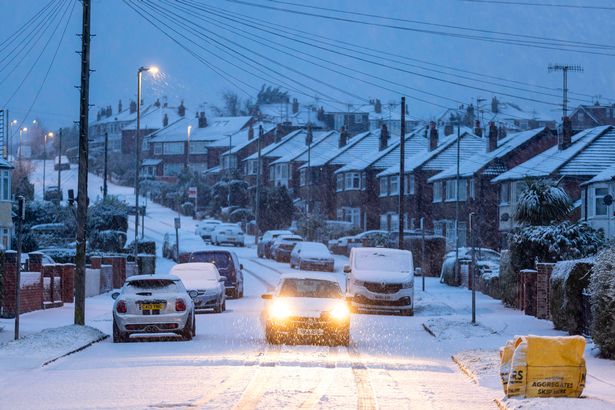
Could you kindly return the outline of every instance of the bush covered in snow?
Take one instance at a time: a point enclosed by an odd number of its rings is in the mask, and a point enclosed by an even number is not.
[[[572,209],[572,201],[566,192],[560,188],[547,181],[539,180],[526,180],[527,187],[520,196],[518,205],[513,217],[517,223],[537,226],[549,224],[562,221],[569,215]]]
[[[583,291],[589,286],[590,278],[590,272],[593,266],[593,260],[589,259],[584,259],[580,260],[567,260],[556,263],[551,276],[550,287],[550,304],[551,318],[556,329],[568,331],[571,334],[582,334],[584,329],[583,316]]]
[[[592,296],[592,313],[593,319],[591,335],[593,340],[600,349],[602,356],[613,359],[615,359],[615,246],[611,246],[600,253],[596,259],[590,282],[590,289]]]
[[[528,226],[518,229],[510,235],[509,242],[511,253],[511,262],[515,272],[529,268],[534,268],[535,261],[544,262],[556,262],[561,260],[576,259],[582,258],[596,254],[604,244],[604,238],[602,233],[595,230],[585,223],[577,223],[561,222],[563,223],[547,226]]]
[[[104,200],[99,201],[88,208],[88,232],[103,231],[121,231],[126,232],[128,228],[128,205],[124,202],[112,196],[109,196]]]

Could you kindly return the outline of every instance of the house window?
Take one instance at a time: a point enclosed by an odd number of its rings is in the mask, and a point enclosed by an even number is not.
[[[412,195],[415,193],[415,179],[414,175],[405,175],[404,181],[405,189],[405,194]]]
[[[340,130],[341,128],[341,127],[345,125],[344,116],[343,114],[335,114],[334,117],[334,126],[335,130]]]
[[[345,176],[345,189],[348,190],[356,190],[360,189],[360,174],[355,172],[351,173],[346,173]]]
[[[195,142],[190,142],[189,146],[190,154],[207,154],[208,150],[206,141],[193,141]]]
[[[311,181],[308,181],[308,183],[313,184],[320,183],[321,171],[319,168],[311,168],[310,177],[311,175]]]
[[[380,217],[380,229],[383,230],[389,230],[388,221],[388,214],[381,214]]]
[[[184,143],[182,142],[173,142],[171,143],[164,143],[163,148],[163,153],[166,155],[177,155],[184,154]]]
[[[399,176],[392,176],[390,179],[390,190],[389,195],[399,195]]]
[[[445,195],[446,201],[455,201],[456,199],[457,185],[457,181],[455,180],[447,180],[446,183],[446,188]]]
[[[393,231],[398,231],[399,229],[399,215],[397,214],[390,214],[390,230]]]
[[[287,179],[289,178],[288,171],[288,164],[279,164],[281,176],[282,179]]]
[[[2,170],[0,173],[0,201],[9,201],[11,198],[11,189],[10,182],[11,184],[10,175],[10,171],[6,170]]]
[[[503,205],[508,205],[510,202],[510,183],[502,183],[500,186],[500,204]]]
[[[443,182],[439,181],[433,184],[433,202],[441,202],[442,200],[442,183]]]
[[[367,188],[367,183],[366,178],[367,180],[367,175],[364,171],[362,174],[361,172],[361,190],[366,190]]]
[[[152,145],[154,146],[154,154],[157,155],[162,155],[163,153],[163,144],[161,143],[156,143]]]
[[[389,195],[388,194],[388,177],[381,177],[379,180],[379,185],[380,187],[379,192],[379,196],[382,197]]]
[[[183,168],[183,165],[178,163],[167,163],[165,164],[164,165],[164,175],[167,176],[174,176],[179,174]]]
[[[305,168],[304,168],[300,170],[299,175],[299,182],[300,186],[305,186],[306,184],[306,175],[307,173]]]
[[[11,237],[11,233],[9,229],[7,228],[0,228],[0,243],[4,249],[10,249],[11,245],[10,241]]]
[[[604,203],[604,198],[608,193],[608,188],[604,187],[598,187],[594,189],[594,216],[606,216],[608,213],[608,207]]]
[[[256,175],[258,171],[258,169],[257,165],[258,161],[256,160],[249,160],[251,161],[247,161],[247,174],[250,175]]]
[[[342,174],[337,174],[336,179],[336,191],[339,192],[344,190],[344,175]]]
[[[354,122],[357,124],[359,124],[363,122],[363,115],[361,114],[355,114],[354,118]]]
[[[471,199],[475,199],[476,198],[475,193],[475,180],[474,178],[470,178],[469,183],[470,181],[469,190],[469,195]]]
[[[439,236],[443,236],[444,230],[444,222],[442,221],[434,221],[434,235]]]
[[[338,220],[349,222],[354,226],[359,227],[360,225],[360,208],[341,207],[337,209],[336,214]]]
[[[274,168],[273,166],[269,168],[269,179],[272,183],[275,179],[275,166]]]

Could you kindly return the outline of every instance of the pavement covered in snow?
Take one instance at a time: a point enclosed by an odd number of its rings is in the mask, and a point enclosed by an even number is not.
[[[464,289],[445,286],[434,278],[427,278],[425,291],[421,291],[421,277],[415,283],[416,304],[414,317],[362,314],[354,314],[351,321],[351,344],[349,348],[317,345],[292,345],[270,346],[266,344],[260,316],[263,305],[260,295],[273,287],[282,273],[291,272],[289,265],[257,258],[254,247],[234,248],[245,268],[245,299],[227,301],[227,311],[220,314],[197,314],[197,335],[191,342],[154,339],[115,345],[108,338],[41,368],[49,355],[39,355],[41,343],[28,341],[52,335],[55,330],[39,332],[49,328],[59,328],[61,342],[73,318],[73,305],[23,315],[21,321],[25,343],[12,348],[12,320],[0,319],[0,362],[1,408],[89,409],[200,408],[340,408],[495,409],[495,400],[504,398],[498,377],[497,349],[516,334],[562,335],[549,322],[526,316],[522,312],[504,308],[499,301],[477,294],[477,325],[470,324],[471,293]],[[509,408],[588,408],[592,409],[615,408],[615,363],[594,357],[589,345],[587,353],[588,376],[585,394],[590,399],[568,400],[508,400],[503,402]],[[112,334],[112,301],[109,293],[86,299],[86,335]],[[158,205],[149,203],[145,237],[159,242],[172,225],[175,213]],[[208,247],[194,233],[195,221],[183,216],[181,234],[196,249]],[[347,258],[336,255],[334,277],[344,286],[342,268]],[[174,263],[158,257],[157,272],[166,274]],[[130,198],[130,189],[110,185],[110,191]],[[29,359],[25,367],[20,360],[3,360],[17,353]],[[453,355],[473,376],[469,377],[454,360]],[[89,176],[96,190],[96,176]],[[70,351],[74,346],[65,345],[62,349]],[[28,394],[34,387],[37,394]]]

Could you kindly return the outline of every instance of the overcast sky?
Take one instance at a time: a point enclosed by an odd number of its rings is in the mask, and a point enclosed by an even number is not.
[[[158,65],[164,74],[155,79],[144,76],[143,97],[146,103],[165,95],[173,106],[182,98],[190,110],[202,104],[220,104],[220,94],[227,89],[235,90],[243,99],[248,94],[254,95],[266,79],[285,88],[291,83],[290,95],[310,104],[317,99],[341,106],[359,102],[358,98],[379,98],[386,103],[406,94],[412,116],[428,118],[449,107],[481,97],[490,100],[497,90],[501,100],[514,100],[525,108],[560,118],[561,73],[548,73],[548,63],[578,64],[584,67],[584,72],[570,74],[570,89],[588,96],[573,95],[571,106],[593,99],[589,96],[602,95],[602,102],[615,97],[614,57],[486,42],[371,25],[363,25],[254,7],[222,0],[195,0],[199,3],[231,11],[237,19],[244,15],[254,17],[251,23],[279,33],[277,24],[286,26],[315,34],[398,55],[399,64],[366,56],[361,57],[405,70],[476,87],[472,89],[403,72],[361,61],[292,41],[211,14],[199,15],[199,10],[183,11],[178,2],[167,8],[177,14],[178,23],[171,12],[155,13],[158,27],[165,28],[187,51],[141,17],[120,0],[94,0],[92,7],[92,32],[95,36],[91,48],[91,105],[90,118],[100,106],[112,105],[115,113],[119,97],[125,102],[136,95],[136,70],[143,65]],[[76,2],[65,36],[47,80],[42,84],[64,26],[59,14],[38,42],[3,42],[46,4],[48,0],[4,1],[0,40],[0,107],[8,107],[15,119],[22,120],[32,105],[27,121],[37,118],[51,127],[67,125],[78,118],[79,100],[78,90],[80,62],[75,50],[80,49],[81,2]],[[598,44],[612,43],[614,10],[507,5],[458,0],[331,0],[309,2],[313,5],[425,22]],[[402,58],[407,57],[525,83],[506,83],[513,89],[427,71],[407,64],[426,66]],[[453,29],[304,8],[263,0],[245,0],[264,5],[391,25],[449,32]],[[531,0],[542,3],[615,6],[611,1]],[[192,37],[192,43],[184,30],[198,30],[210,39]],[[266,44],[258,44],[241,36],[237,27],[255,34],[251,38]],[[532,85],[549,87],[537,90],[547,95],[512,88],[534,89]],[[44,52],[40,54],[46,41],[57,26],[57,31]],[[283,54],[273,50],[284,46],[295,48]],[[470,36],[487,36],[478,32],[456,31]],[[514,99],[501,93],[525,97],[536,101]],[[615,55],[615,50],[606,48],[598,52]],[[501,80],[484,78],[488,81],[502,84]],[[330,68],[352,75],[339,75]],[[204,63],[190,53],[199,54]],[[320,47],[333,48],[321,42]],[[269,22],[267,26],[255,18]],[[317,67],[313,62],[329,68]],[[330,61],[342,66],[331,66]]]

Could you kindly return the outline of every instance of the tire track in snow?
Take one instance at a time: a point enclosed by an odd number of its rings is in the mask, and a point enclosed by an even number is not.
[[[362,360],[360,354],[355,347],[350,346],[346,349],[350,357],[352,371],[357,391],[357,409],[362,410],[373,410],[378,408],[372,385],[370,381],[368,369]]]
[[[274,285],[259,275],[248,269],[244,267],[243,271],[251,275],[252,276],[264,285],[267,289],[269,291],[273,290],[276,286]]]
[[[319,380],[321,380],[316,387],[311,393],[309,397],[301,404],[300,409],[312,409],[317,408],[318,403],[327,392],[332,384],[335,378],[337,370],[337,356],[334,363],[330,363],[329,358],[334,355],[338,355],[338,347],[331,346],[325,358],[324,358],[327,364],[323,367],[323,377]]]
[[[251,379],[238,402],[237,402],[233,408],[237,410],[250,409],[254,409],[256,408],[264,393],[267,385],[278,361],[281,351],[281,345],[268,345],[259,362],[259,364],[254,375]]]
[[[245,258],[247,259],[253,263],[268,269],[277,273],[281,275],[282,274],[284,274],[285,273],[281,271],[268,265],[263,263],[257,259],[251,258]]]

